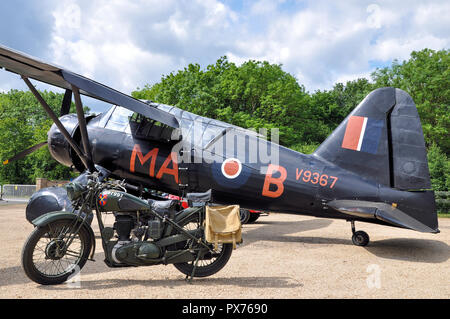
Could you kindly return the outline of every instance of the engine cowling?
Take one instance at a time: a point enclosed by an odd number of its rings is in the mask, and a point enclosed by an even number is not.
[[[82,172],[85,168],[82,162],[76,153],[72,148],[57,126],[53,124],[48,132],[48,146],[51,156],[61,164],[69,167],[73,165],[78,171]],[[81,135],[79,127],[78,119],[76,114],[68,114],[59,118],[62,124],[78,145],[80,145],[81,139]],[[90,115],[86,117],[86,122],[89,122],[96,115]]]

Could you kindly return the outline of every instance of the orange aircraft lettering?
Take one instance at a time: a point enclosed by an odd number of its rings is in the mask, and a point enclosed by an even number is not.
[[[150,177],[154,177],[154,175],[156,159],[159,149],[155,148],[148,152],[145,156],[143,155],[140,147],[139,144],[135,144],[134,148],[133,149],[130,161],[130,172],[134,172],[135,170],[135,164],[136,156],[137,156],[141,164],[142,165],[143,165],[151,158],[150,168],[149,169],[149,173]]]
[[[329,179],[333,180],[330,185],[329,188],[333,188],[335,184],[339,178],[334,176],[329,176],[325,174],[321,174],[317,172],[310,172],[312,171],[301,169],[300,171],[297,167],[296,172],[296,180],[302,179],[301,180],[306,183],[317,184],[318,184],[322,187],[327,187],[329,184]]]
[[[161,179],[164,174],[168,174],[173,176],[175,180],[176,183],[178,183],[178,168],[177,157],[177,153],[173,152],[166,158],[157,175],[156,174],[156,178]],[[172,168],[168,168],[168,166],[172,161]]]
[[[265,178],[264,184],[262,192],[262,195],[267,197],[276,198],[282,195],[284,191],[284,186],[283,184],[287,176],[287,172],[285,168],[277,165],[269,164]],[[274,191],[270,190],[270,185],[274,185],[278,188]],[[281,174],[280,177],[275,177],[271,176],[276,172],[278,172]]]
[[[161,179],[164,174],[172,175],[176,183],[178,183],[178,170],[177,155],[174,151],[168,156],[155,176],[155,171],[156,159],[158,155],[159,149],[155,148],[151,150],[144,156],[139,144],[135,144],[131,155],[130,164],[130,172],[135,173],[136,157],[137,157],[141,165],[143,165],[150,160],[149,175],[151,177],[155,177]],[[168,167],[172,161],[172,168]]]

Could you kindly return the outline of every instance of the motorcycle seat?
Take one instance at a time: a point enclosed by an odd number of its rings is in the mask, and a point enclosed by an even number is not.
[[[194,202],[210,202],[212,198],[212,194],[211,189],[207,191],[202,193],[187,193],[185,197],[188,200]]]
[[[148,201],[151,208],[157,210],[169,210],[174,207],[177,203],[177,201],[175,200],[153,200],[151,199]]]

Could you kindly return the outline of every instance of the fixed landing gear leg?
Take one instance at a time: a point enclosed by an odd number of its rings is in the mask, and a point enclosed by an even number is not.
[[[351,223],[352,233],[352,241],[354,245],[359,246],[367,246],[369,242],[370,241],[369,236],[366,232],[362,231],[355,231],[355,223],[352,219]]]

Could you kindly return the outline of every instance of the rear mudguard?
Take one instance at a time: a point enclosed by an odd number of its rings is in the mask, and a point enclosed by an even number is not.
[[[53,222],[61,220],[73,220],[77,219],[80,223],[84,220],[71,212],[63,211],[56,211],[54,212],[50,212],[38,217],[32,221],[32,224],[37,227],[44,227]],[[93,260],[93,258],[95,251],[95,236],[93,231],[89,224],[85,222],[82,227],[83,227],[88,231],[90,238],[91,246],[91,250],[89,259]]]
[[[198,211],[198,207],[189,207],[177,213],[174,219],[174,221],[178,223],[182,222],[182,221]]]
[[[173,220],[175,222],[178,224],[182,222],[187,218],[196,213],[197,213],[198,209],[198,207],[189,207],[179,212],[177,212]],[[163,237],[167,237],[171,235],[172,235],[173,227],[173,226],[169,224],[166,228],[165,232]]]

